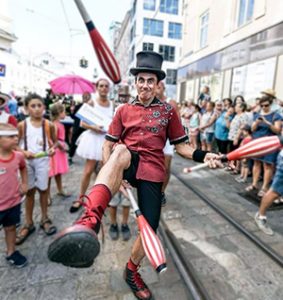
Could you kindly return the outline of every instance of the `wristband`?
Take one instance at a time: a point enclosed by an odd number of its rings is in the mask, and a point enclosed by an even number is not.
[[[209,151],[204,151],[196,149],[193,153],[192,158],[194,161],[199,162],[204,162],[204,159],[206,155],[208,152]]]

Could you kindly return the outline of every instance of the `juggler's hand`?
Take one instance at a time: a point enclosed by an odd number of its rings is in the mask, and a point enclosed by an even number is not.
[[[221,159],[222,155],[217,154],[213,153],[207,153],[204,159],[204,162],[207,163],[208,167],[211,168],[223,168],[223,163],[222,165]]]

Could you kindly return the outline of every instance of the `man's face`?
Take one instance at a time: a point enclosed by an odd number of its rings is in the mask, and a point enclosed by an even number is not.
[[[165,87],[163,82],[161,81],[160,81],[157,87],[156,94],[156,96],[158,99],[162,99],[164,95]]]
[[[88,102],[91,98],[91,97],[90,93],[84,93],[82,97],[84,103]]]
[[[100,97],[105,98],[107,98],[109,91],[109,83],[105,80],[100,80],[97,86],[97,91]]]
[[[119,94],[118,97],[120,102],[123,103],[127,103],[129,101],[130,97],[129,95]]]
[[[146,102],[152,99],[156,94],[158,85],[157,81],[157,77],[155,74],[149,73],[140,73],[137,75],[136,82],[136,87],[139,98],[142,102]]]

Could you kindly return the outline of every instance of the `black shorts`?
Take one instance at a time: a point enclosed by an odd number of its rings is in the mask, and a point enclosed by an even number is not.
[[[162,196],[161,194],[162,182],[154,182],[138,179],[136,179],[136,173],[138,168],[139,160],[139,156],[137,152],[130,151],[131,153],[131,164],[129,168],[124,171],[123,179],[127,180],[131,185],[137,188],[138,202],[139,207],[142,213],[154,231],[156,231],[158,227],[161,213],[161,200]]]
[[[20,221],[21,207],[21,203],[13,207],[3,211],[0,211],[0,225],[3,225],[3,227],[7,227],[15,225],[19,223]]]

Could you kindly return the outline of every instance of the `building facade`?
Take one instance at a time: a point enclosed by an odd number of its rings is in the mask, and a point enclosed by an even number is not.
[[[125,16],[123,21],[119,29],[118,30],[118,37],[115,41],[113,49],[114,55],[119,65],[121,74],[122,82],[126,84],[130,84],[129,77],[129,67],[130,63],[131,63],[129,54],[130,44],[130,18],[131,14],[129,10]]]
[[[13,49],[13,43],[18,39],[12,29],[13,20],[10,16],[9,9],[9,0],[1,0],[0,3],[0,92],[10,93],[12,91],[18,96],[26,95],[29,91],[36,92],[42,95],[46,93],[46,88],[50,88],[48,82],[60,75],[67,74],[71,68],[64,63],[60,62],[48,53],[46,53],[35,55],[32,52],[26,56],[16,53]]]
[[[267,88],[275,88],[278,98],[283,98],[283,85],[279,83],[283,73],[283,1],[263,0],[215,0],[211,1],[183,0],[184,28],[182,50],[178,71],[178,101],[197,99],[203,85],[210,85],[212,101],[226,97],[234,97],[239,94],[244,96],[248,102],[252,102],[259,92]]]
[[[136,54],[143,50],[156,51],[164,57],[163,68],[167,75],[165,80],[167,96],[176,98],[176,83],[180,49],[182,41],[182,0],[133,0],[129,16],[126,15],[125,19],[127,23],[124,28],[126,30],[122,33],[128,41],[127,44],[121,48],[117,47],[117,51],[116,56],[120,64],[119,58],[126,57],[125,62],[128,66],[126,71],[121,67],[123,76],[122,80],[133,83],[134,79],[129,73],[129,68],[136,66]]]

